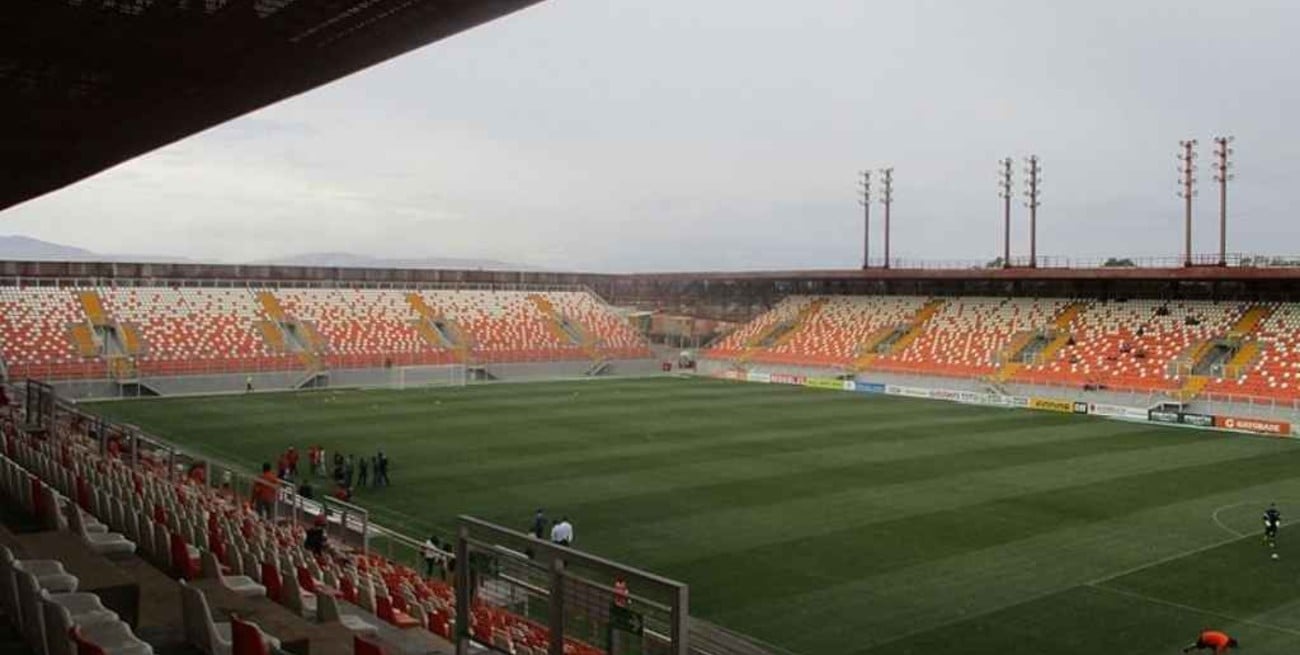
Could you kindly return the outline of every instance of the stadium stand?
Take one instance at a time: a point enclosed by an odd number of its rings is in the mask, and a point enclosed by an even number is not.
[[[650,352],[642,337],[602,300],[585,291],[524,292],[518,291],[283,288],[271,289],[143,286],[115,288],[0,287],[0,354],[11,378],[70,379],[222,373],[452,363],[496,363],[649,358]]]
[[[1094,385],[1115,389],[1164,392],[1189,398],[1203,392],[1278,399],[1294,399],[1300,380],[1300,307],[1290,304],[1259,304],[1194,300],[1074,300],[1063,298],[1020,298],[959,297],[930,299],[914,296],[790,296],[706,349],[704,357],[756,363],[834,367],[844,371],[872,370],[910,374],[983,378],[1029,384],[1081,386]]]
[[[112,557],[140,556],[176,580],[185,640],[208,655],[249,652],[247,641],[252,639],[263,653],[292,641],[311,640],[313,652],[412,652],[399,632],[419,631],[431,638],[449,639],[456,614],[453,587],[437,578],[425,578],[409,567],[339,543],[325,557],[304,549],[305,527],[291,520],[259,517],[245,499],[195,478],[174,474],[167,461],[144,449],[136,453],[100,447],[76,420],[62,421],[44,438],[17,432],[14,421],[6,417],[0,466],[0,496],[18,514],[49,517],[53,528],[79,534],[88,547],[111,540],[130,544],[129,549],[114,549]],[[67,575],[57,561],[16,560],[7,548],[0,551],[0,582],[5,583],[4,608],[36,652],[69,655],[89,643],[109,654],[150,655],[155,649],[135,635],[126,621],[91,594],[75,594],[78,578]],[[478,640],[512,653],[545,653],[550,637],[545,626],[483,600],[475,600],[469,628]],[[66,608],[60,623],[29,622],[43,603]],[[566,640],[565,652],[571,655],[594,655],[603,651],[576,640]],[[256,618],[262,625],[238,618],[216,623],[213,608]],[[284,607],[289,614],[270,612],[268,602]]]

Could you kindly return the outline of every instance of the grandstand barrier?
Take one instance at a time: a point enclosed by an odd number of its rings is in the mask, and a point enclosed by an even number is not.
[[[954,389],[891,384],[860,379],[845,379],[782,373],[755,374],[735,370],[716,371],[710,376],[728,380],[778,384],[789,384],[818,389],[831,389],[870,394],[881,394],[987,406],[1095,416],[1117,420],[1150,422],[1194,428],[1289,437],[1294,434],[1293,423],[1287,420],[1217,414],[1168,409],[1162,404],[1139,406],[1092,402],[1086,400],[1037,396],[1025,396]]]

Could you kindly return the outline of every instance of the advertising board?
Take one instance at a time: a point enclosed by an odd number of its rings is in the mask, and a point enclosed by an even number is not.
[[[1072,401],[1048,398],[1032,397],[1028,399],[1028,407],[1032,409],[1065,413],[1074,413],[1074,404]]]
[[[1279,436],[1289,436],[1291,432],[1291,426],[1288,422],[1266,419],[1258,419],[1241,417],[1221,416],[1213,416],[1214,426],[1225,429]]]
[[[809,377],[804,380],[803,386],[811,388],[834,390],[844,390],[844,381],[836,378]]]
[[[882,383],[878,383],[858,381],[854,383],[854,390],[858,392],[869,393],[886,393],[886,385]]]

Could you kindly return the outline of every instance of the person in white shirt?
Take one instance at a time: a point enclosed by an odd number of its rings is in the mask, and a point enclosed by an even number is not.
[[[562,517],[561,520],[554,525],[551,531],[551,541],[555,544],[565,546],[569,546],[573,541],[574,530],[571,524],[566,517]]]
[[[425,577],[432,579],[434,566],[437,562],[439,554],[437,543],[434,537],[430,536],[422,545],[421,552],[426,565],[426,573]]]

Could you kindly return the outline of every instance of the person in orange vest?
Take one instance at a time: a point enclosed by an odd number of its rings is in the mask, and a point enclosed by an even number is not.
[[[263,463],[261,476],[254,480],[252,498],[256,512],[265,518],[270,518],[277,493],[277,488],[279,484],[279,479],[269,463]]]
[[[1239,647],[1238,641],[1225,633],[1217,630],[1205,629],[1198,636],[1197,640],[1182,649],[1182,653],[1188,653],[1194,650],[1211,650],[1217,655],[1221,655],[1230,649]]]

